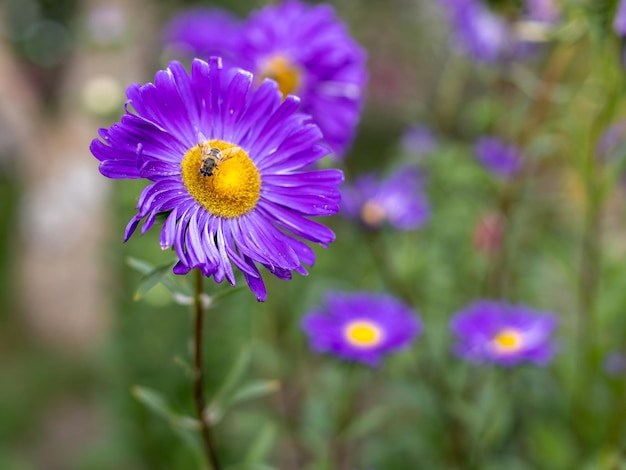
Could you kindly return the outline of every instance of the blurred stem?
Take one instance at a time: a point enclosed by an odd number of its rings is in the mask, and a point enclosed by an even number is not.
[[[414,305],[414,294],[396,274],[395,270],[391,265],[389,255],[384,242],[383,236],[380,230],[373,231],[368,229],[361,232],[364,233],[367,244],[378,273],[388,291],[397,294],[401,297],[410,305]]]
[[[206,456],[211,465],[214,470],[222,470],[218,460],[213,439],[211,428],[204,412],[205,408],[205,400],[202,358],[204,308],[202,304],[203,282],[203,276],[200,270],[196,268],[195,273],[194,314],[193,337],[193,353],[194,369],[193,386],[197,417],[200,423],[200,429]]]
[[[485,294],[498,299],[510,294],[509,289],[509,259],[515,250],[511,240],[515,233],[513,225],[514,214],[520,209],[519,195],[526,182],[532,181],[535,170],[533,163],[527,159],[525,167],[519,175],[501,190],[498,203],[498,211],[501,217],[502,233],[500,245],[494,254],[487,273],[483,290]],[[538,84],[523,126],[519,131],[516,140],[517,145],[523,149],[531,137],[536,134],[549,116],[552,105],[552,95],[556,86],[567,69],[574,56],[575,49],[571,47],[557,47],[544,68],[542,76]]]
[[[361,391],[365,389],[364,384],[366,370],[360,365],[356,363],[348,363],[344,381],[345,387],[340,399],[340,407],[337,414],[338,417],[335,437],[332,441],[332,458],[337,469],[342,470],[352,470],[354,467],[353,456],[356,452],[357,442],[348,440],[345,433],[350,427],[356,414],[360,409],[362,396]]]
[[[276,395],[276,406],[285,430],[285,435],[287,443],[289,468],[306,468],[307,454],[305,447],[298,437],[299,420],[301,415],[303,388],[307,389],[302,384],[303,375],[298,373],[301,369],[297,366],[303,363],[300,357],[300,349],[289,341],[289,328],[293,320],[290,310],[284,307],[292,304],[288,289],[281,291],[282,296],[272,301],[270,310],[272,326],[272,345],[279,351],[291,351],[290,355],[281,355],[280,366],[280,376],[281,386]]]

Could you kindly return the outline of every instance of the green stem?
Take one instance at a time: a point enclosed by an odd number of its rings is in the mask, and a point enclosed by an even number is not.
[[[202,345],[204,309],[202,303],[202,294],[203,289],[202,285],[203,277],[201,271],[196,268],[195,276],[194,313],[193,344],[194,376],[193,383],[194,399],[196,407],[197,417],[200,423],[200,429],[206,456],[211,465],[214,470],[222,470],[218,460],[212,435],[212,431],[204,412],[205,408],[203,373],[202,360]]]

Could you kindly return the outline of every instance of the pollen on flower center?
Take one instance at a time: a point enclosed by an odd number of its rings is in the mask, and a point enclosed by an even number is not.
[[[271,57],[263,63],[260,71],[261,79],[270,78],[276,81],[283,96],[296,92],[301,84],[301,70],[296,66],[287,58],[281,55],[277,55],[272,57]]]
[[[500,353],[510,353],[518,351],[523,347],[523,340],[522,336],[518,330],[510,328],[505,328],[496,335],[492,341],[495,350]]]
[[[232,218],[241,216],[253,210],[260,198],[261,180],[260,174],[254,163],[243,149],[232,144],[219,140],[209,140],[195,146],[186,152],[181,163],[182,179],[187,190],[197,202],[203,206],[214,215],[225,218]]]
[[[361,211],[361,217],[364,223],[370,226],[377,226],[384,222],[386,215],[385,209],[378,203],[372,200],[368,200],[363,205]]]
[[[352,345],[357,347],[368,348],[375,347],[381,343],[383,336],[383,332],[378,324],[364,320],[356,320],[347,324],[344,329],[344,335],[346,340]]]

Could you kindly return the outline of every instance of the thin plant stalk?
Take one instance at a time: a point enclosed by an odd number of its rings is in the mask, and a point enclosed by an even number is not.
[[[202,355],[204,309],[202,303],[202,281],[203,277],[201,271],[196,268],[195,276],[194,313],[193,336],[193,358],[194,368],[193,389],[194,399],[196,407],[197,417],[200,423],[200,430],[206,456],[213,470],[221,470],[216,451],[211,427],[204,413],[205,407],[205,395],[204,388]]]

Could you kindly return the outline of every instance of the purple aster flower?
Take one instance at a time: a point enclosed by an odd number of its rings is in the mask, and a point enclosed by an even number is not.
[[[546,365],[557,351],[551,337],[557,325],[556,317],[551,313],[537,312],[524,305],[514,305],[501,301],[480,300],[473,303],[455,314],[451,321],[451,329],[458,339],[454,349],[459,356],[469,361],[479,363],[489,362],[507,366],[513,366],[523,362],[530,362],[540,365]]]
[[[353,186],[348,186],[343,190],[342,209],[348,217],[358,219],[371,228],[378,228],[387,223],[399,230],[410,230],[417,229],[426,222],[430,215],[430,208],[422,187],[421,175],[416,168],[403,167],[398,170],[387,179],[380,181],[372,174],[364,175],[356,180]]]
[[[426,155],[433,152],[438,146],[437,138],[433,132],[429,127],[421,125],[414,125],[405,130],[401,138],[401,146],[407,151],[418,156]]]
[[[388,295],[377,295],[363,292],[361,293],[332,293],[327,296],[324,306],[313,310],[302,319],[302,328],[309,337],[312,348],[321,353],[329,353],[343,359],[360,362],[373,367],[378,365],[385,354],[407,348],[413,340],[421,331],[421,321],[408,306]]]
[[[232,263],[241,271],[259,301],[266,300],[266,290],[256,263],[261,264],[280,279],[290,279],[293,271],[306,275],[303,264],[312,265],[315,259],[313,250],[295,236],[325,246],[335,239],[332,231],[307,217],[330,215],[338,212],[340,196],[338,188],[344,178],[341,171],[333,169],[311,171],[309,167],[328,152],[320,143],[321,133],[308,116],[298,113],[299,99],[293,96],[282,97],[274,81],[268,80],[254,88],[252,73],[240,70],[230,73],[222,68],[218,57],[209,61],[193,60],[189,75],[181,64],[173,61],[167,69],[157,72],[154,83],[131,85],[127,90],[127,110],[120,122],[99,131],[100,139],[92,140],[91,151],[100,162],[100,173],[111,178],[146,178],[153,182],[142,191],[137,205],[138,213],[128,224],[124,239],[129,238],[143,218],[142,234],[151,228],[158,214],[167,215],[160,236],[161,249],[173,248],[179,259],[173,271],[181,275],[196,267],[220,284],[225,279],[234,286],[235,280]]]
[[[294,94],[302,99],[302,111],[312,116],[323,132],[324,139],[337,157],[341,157],[351,143],[358,123],[363,102],[366,77],[365,63],[367,54],[349,35],[344,24],[338,19],[330,5],[311,5],[295,0],[287,0],[275,5],[269,5],[251,15],[240,28],[240,33],[232,36],[237,41],[229,55],[235,56],[236,65],[253,72],[259,78],[271,78],[277,81],[283,95]],[[224,54],[224,43],[215,44],[212,35],[219,37],[230,34],[229,29],[220,29],[220,21],[206,18],[205,22],[208,26],[185,27],[186,34],[175,35],[177,42],[185,42],[199,54],[213,53]],[[204,31],[209,30],[208,36]]]
[[[504,178],[509,178],[515,175],[522,169],[523,163],[523,157],[521,151],[516,147],[506,143],[498,137],[488,136],[478,140],[475,145],[475,151],[478,161],[483,165],[486,170],[499,177]]]

